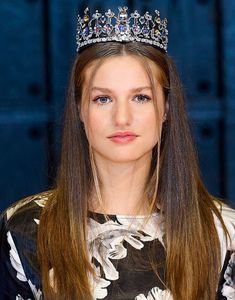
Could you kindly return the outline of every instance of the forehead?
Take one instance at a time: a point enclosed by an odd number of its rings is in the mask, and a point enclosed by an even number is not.
[[[158,68],[152,61],[148,60],[143,60],[137,57],[129,55],[122,56],[117,56],[106,58],[101,61],[97,61],[91,64],[87,69],[85,73],[85,82],[89,83],[89,87],[97,86],[113,88],[131,88],[150,84],[149,73],[155,74],[158,73]]]

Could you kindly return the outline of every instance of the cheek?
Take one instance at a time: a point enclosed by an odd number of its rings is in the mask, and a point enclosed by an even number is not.
[[[161,130],[162,122],[161,116],[161,112],[159,112],[159,118],[156,114],[155,109],[154,109],[143,117],[141,121],[142,125],[143,131],[145,135],[152,143],[156,143],[158,141]]]
[[[139,119],[142,125],[142,127],[145,127],[147,131],[148,128],[148,131],[153,131],[157,127],[159,123],[159,119],[156,115],[154,108],[152,108],[152,109],[144,113],[143,111]]]
[[[103,117],[98,114],[93,113],[88,117],[87,124],[87,131],[88,139],[93,140],[97,137],[105,133],[105,129],[107,131],[107,124],[106,118]]]

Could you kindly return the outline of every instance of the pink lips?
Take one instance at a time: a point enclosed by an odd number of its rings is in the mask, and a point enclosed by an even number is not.
[[[130,142],[136,139],[137,135],[131,132],[117,132],[115,133],[111,136],[108,138],[112,141],[116,143],[123,144],[129,143]]]

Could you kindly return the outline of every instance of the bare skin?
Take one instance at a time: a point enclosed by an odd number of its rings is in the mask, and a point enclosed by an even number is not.
[[[106,214],[120,214],[127,215],[146,214],[147,208],[146,199],[143,199],[142,194],[146,179],[149,172],[152,155],[152,148],[157,144],[159,137],[159,129],[163,122],[165,110],[165,101],[162,87],[157,82],[157,105],[159,114],[157,116],[152,97],[152,90],[148,76],[142,64],[135,57],[126,55],[106,59],[98,69],[95,74],[92,84],[92,91],[87,113],[82,111],[81,117],[84,122],[87,137],[92,148],[101,184],[101,194]],[[112,140],[110,136],[118,132],[124,132],[127,131],[136,134],[136,139],[126,143],[119,143]],[[103,208],[101,208],[94,193],[91,205],[92,209],[97,212],[104,213]],[[85,85],[90,83],[90,75],[92,71],[92,67],[86,70]],[[153,71],[158,72],[157,68],[152,64]]]

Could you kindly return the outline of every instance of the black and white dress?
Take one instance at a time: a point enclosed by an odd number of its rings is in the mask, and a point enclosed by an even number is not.
[[[109,215],[110,220],[106,220],[102,214],[89,212],[88,221],[89,232],[87,242],[91,261],[98,276],[97,280],[89,278],[95,299],[114,300],[173,300],[172,295],[165,285],[165,261],[166,255],[164,237],[164,224],[158,211],[151,216],[145,225],[143,216]],[[37,227],[40,221],[40,214],[43,207],[50,197],[51,192],[49,191],[23,199],[9,208],[1,215],[0,224],[0,299],[12,300],[10,299],[22,300],[43,299],[41,281],[38,262],[36,256],[36,245]],[[231,237],[231,244],[227,246],[221,225],[215,217],[215,221],[221,243],[222,254],[220,282],[218,283],[217,300],[235,300],[235,211],[223,205],[221,212]],[[152,263],[156,266],[157,274],[152,271]],[[50,271],[51,278],[53,278],[53,267]]]

